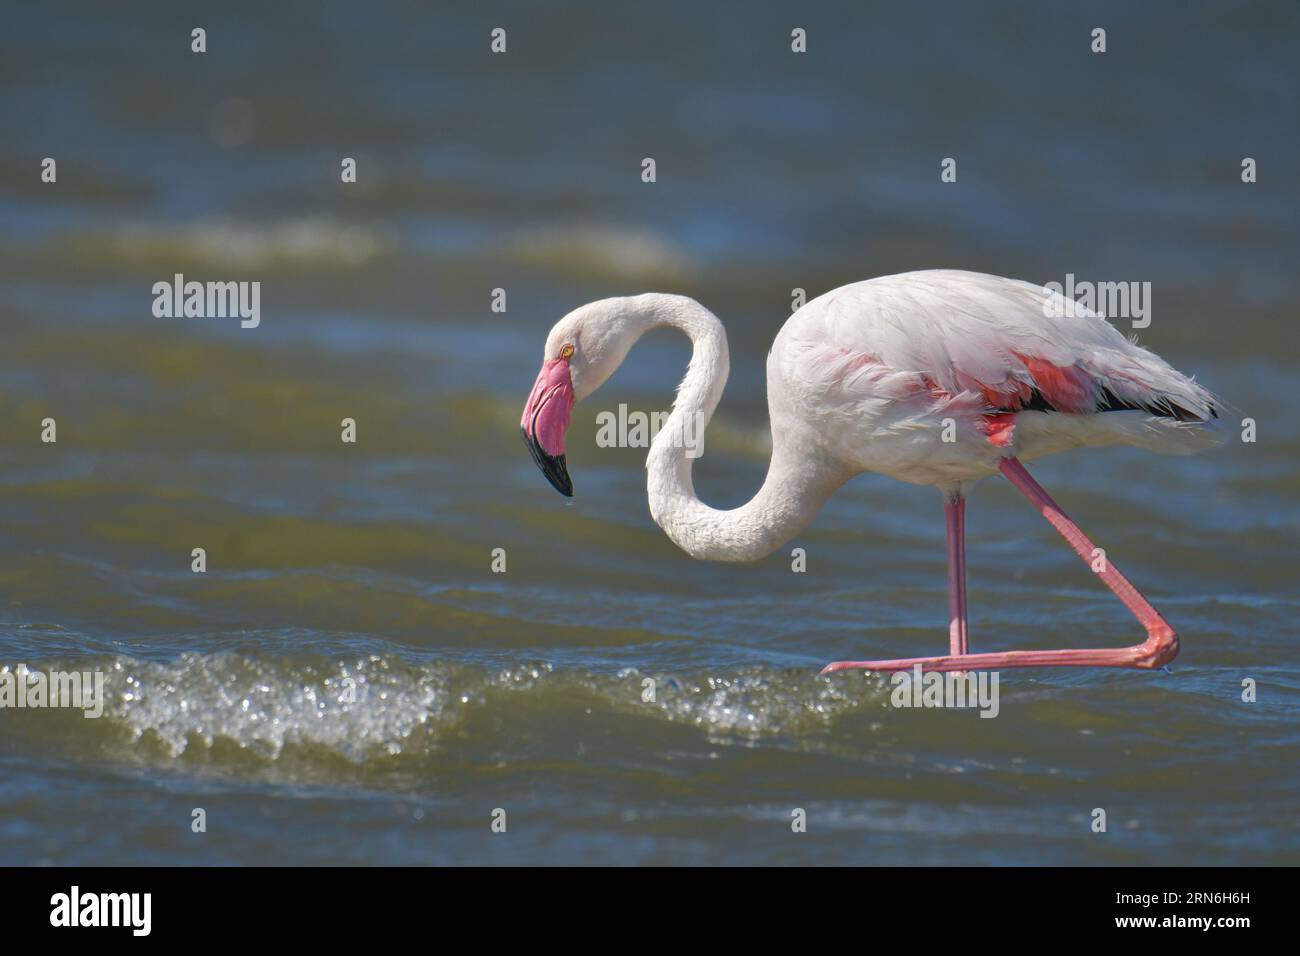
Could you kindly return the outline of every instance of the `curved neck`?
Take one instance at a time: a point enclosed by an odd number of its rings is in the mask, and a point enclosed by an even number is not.
[[[772,420],[773,454],[764,483],[756,495],[743,506],[723,512],[700,502],[693,487],[692,465],[704,450],[704,431],[721,398],[729,371],[729,356],[725,331],[719,319],[693,300],[681,296],[649,295],[633,299],[645,330],[668,325],[684,332],[693,342],[693,354],[669,418],[652,443],[647,460],[647,487],[651,515],[673,542],[695,558],[743,562],[768,555],[810,524],[827,497],[848,477],[817,453],[815,444],[805,436],[799,422]]]

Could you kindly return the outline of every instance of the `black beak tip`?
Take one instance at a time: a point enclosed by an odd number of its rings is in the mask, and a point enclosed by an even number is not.
[[[555,489],[565,497],[573,497],[573,485],[567,470],[565,455],[551,456],[541,447],[535,436],[530,436],[525,428],[520,428],[523,439],[535,463]]]

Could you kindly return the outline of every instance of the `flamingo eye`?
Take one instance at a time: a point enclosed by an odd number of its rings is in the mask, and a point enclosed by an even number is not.
[[[565,344],[561,349],[559,353],[559,358],[566,360],[570,359],[576,350],[572,344]]]

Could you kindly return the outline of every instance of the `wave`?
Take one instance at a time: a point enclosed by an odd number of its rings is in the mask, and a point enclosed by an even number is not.
[[[882,706],[885,687],[819,678],[812,669],[753,666],[704,674],[649,674],[631,667],[603,672],[557,668],[552,662],[496,667],[453,661],[413,662],[373,653],[336,661],[315,654],[283,659],[226,652],[211,654],[187,653],[167,662],[120,656],[75,664],[25,664],[0,668],[0,673],[60,669],[104,672],[103,716],[87,720],[78,709],[9,711],[14,730],[32,746],[71,745],[81,756],[132,757],[164,763],[195,757],[232,765],[276,762],[292,751],[297,762],[306,754],[326,763],[374,764],[387,758],[430,756],[445,736],[468,733],[465,725],[484,713],[534,720],[591,708],[661,726],[684,725],[735,741],[810,735],[827,731],[839,718]]]
[[[375,228],[323,219],[312,218],[264,223],[235,221],[227,219],[203,219],[185,223],[147,222],[128,223],[105,229],[85,229],[56,238],[52,244],[56,249],[88,263],[114,264],[134,268],[268,270],[290,270],[325,267],[360,268],[382,258],[390,252],[393,244]]]
[[[689,280],[694,273],[686,251],[664,238],[646,231],[607,224],[578,224],[520,229],[507,244],[507,252],[519,261],[555,272],[588,278],[596,276],[625,281],[659,282],[668,285],[678,285]]]

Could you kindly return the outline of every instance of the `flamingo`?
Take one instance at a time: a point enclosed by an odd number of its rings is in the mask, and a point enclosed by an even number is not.
[[[947,655],[830,663],[822,673],[848,669],[952,671],[1022,667],[1082,666],[1158,669],[1178,655],[1179,639],[1173,628],[1093,543],[1025,469],[1023,462],[1072,448],[1127,444],[1162,452],[1189,453],[1216,441],[1217,399],[1207,390],[1122,334],[1104,318],[1053,290],[1028,282],[963,271],[928,270],[881,277],[840,287],[810,301],[791,315],[777,335],[766,362],[772,451],[767,477],[752,500],[730,511],[702,504],[693,489],[690,433],[701,436],[725,389],[730,359],[724,327],[714,315],[691,298],[667,293],[608,298],[579,307],[553,326],[546,341],[543,365],[523,410],[520,431],[536,463],[560,494],[573,496],[564,443],[574,404],[592,394],[615,371],[639,337],[652,328],[670,326],[688,335],[694,350],[670,415],[650,445],[646,464],[649,512],[670,539],[695,559],[748,562],[769,555],[805,528],[837,487],[862,471],[940,489],[945,509],[948,570],[949,644]],[[1008,479],[1084,559],[1145,629],[1145,640],[1128,647],[972,653],[968,641],[964,528],[967,491],[976,481],[999,473]]]

